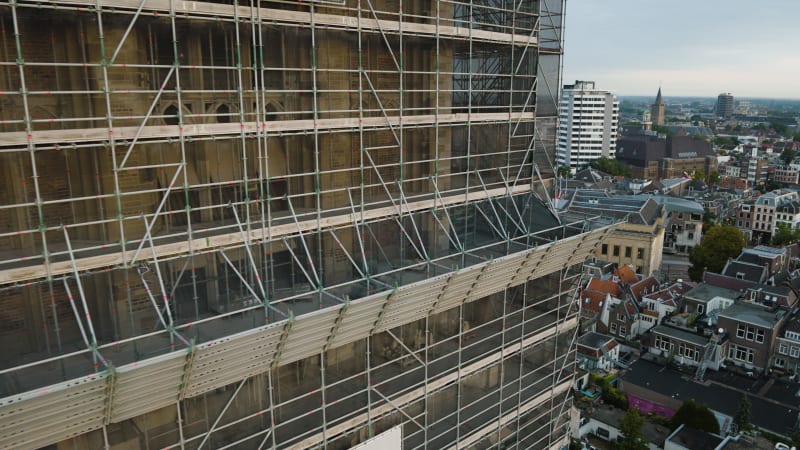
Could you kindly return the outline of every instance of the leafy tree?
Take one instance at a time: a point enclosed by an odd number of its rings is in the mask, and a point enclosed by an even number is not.
[[[745,238],[739,229],[735,226],[723,225],[715,225],[707,230],[700,244],[692,248],[690,252],[689,258],[692,265],[689,269],[689,276],[694,281],[700,281],[705,270],[718,273],[722,270],[728,259],[738,256],[745,244]]]
[[[664,135],[669,136],[673,135],[673,131],[669,128],[665,126],[659,125],[652,125],[652,130],[659,134],[663,134]]]
[[[590,166],[595,169],[616,176],[630,176],[631,174],[630,169],[623,163],[612,158],[606,157],[601,157],[594,160],[590,163]]]
[[[708,175],[707,179],[707,183],[710,185],[715,185],[720,183],[721,179],[721,177],[718,172],[714,171],[713,171]]]
[[[692,179],[695,181],[701,180],[705,180],[706,177],[704,173],[699,171],[695,171],[692,176]]]
[[[571,178],[572,174],[571,172],[571,168],[568,166],[559,166],[557,170],[557,175],[560,177],[567,178]]]
[[[620,422],[619,429],[624,438],[618,444],[617,448],[624,450],[645,450],[648,448],[646,439],[644,437],[641,430],[644,424],[644,419],[635,408],[631,408],[626,413]]]
[[[771,180],[767,182],[766,183],[762,182],[758,185],[756,189],[762,193],[764,193],[772,191],[780,188],[781,186],[780,184],[772,180]]]
[[[788,130],[788,129],[787,125],[773,121],[773,122],[770,123],[770,128],[771,128],[777,133],[782,134],[786,134]]]
[[[719,424],[713,412],[705,405],[697,403],[693,399],[689,399],[682,404],[671,420],[671,428],[676,429],[679,425],[683,424],[690,427],[716,434],[719,434]]]
[[[794,229],[789,225],[785,223],[778,223],[777,225],[775,234],[772,240],[773,245],[783,246],[800,240],[800,229]]]
[[[787,165],[791,164],[797,155],[796,154],[795,150],[791,147],[785,147],[780,156],[780,159]]]
[[[748,430],[752,427],[751,422],[750,405],[749,397],[745,394],[743,396],[739,406],[733,420],[737,426],[740,431],[744,431]]]
[[[800,133],[795,133],[793,136],[793,141],[796,142],[800,142]]]
[[[735,146],[739,145],[739,142],[737,138],[733,137],[715,137],[713,141],[714,144],[718,146],[732,145]]]

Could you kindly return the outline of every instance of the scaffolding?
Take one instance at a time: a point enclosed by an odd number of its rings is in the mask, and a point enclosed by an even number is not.
[[[0,349],[0,448],[348,448],[401,424],[404,448],[545,448],[561,446],[567,435],[581,264],[611,227],[559,222],[548,196],[560,69],[563,0],[316,0],[312,1],[0,0]]]

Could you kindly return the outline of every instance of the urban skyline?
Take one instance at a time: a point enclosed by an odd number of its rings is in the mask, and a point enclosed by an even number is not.
[[[653,96],[660,84],[665,96],[692,96],[715,97],[722,92],[731,92],[738,98],[775,98],[800,99],[800,85],[793,81],[800,69],[800,59],[794,57],[793,43],[800,42],[800,30],[792,24],[794,16],[785,13],[796,3],[782,0],[771,2],[769,8],[750,8],[742,2],[706,2],[699,4],[683,0],[666,4],[637,2],[632,0],[614,0],[610,2],[593,2],[585,0],[570,0],[567,4],[565,37],[564,80],[591,79],[620,96],[647,95]],[[743,23],[743,10],[747,10],[747,21]],[[755,30],[769,30],[766,34]],[[657,21],[664,26],[653,26]]]

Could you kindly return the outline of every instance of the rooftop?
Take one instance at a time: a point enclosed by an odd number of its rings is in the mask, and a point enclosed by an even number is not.
[[[707,302],[716,297],[720,297],[730,299],[737,299],[742,294],[738,291],[705,283],[701,283],[685,293],[684,296],[693,300],[701,302]]]
[[[677,371],[646,360],[640,359],[633,363],[628,371],[622,376],[623,388],[625,383],[630,383],[681,401],[691,399],[703,404],[716,411],[733,417],[737,410],[743,394],[738,388],[733,388],[729,382],[725,384],[714,382],[703,384],[693,382],[689,376]],[[778,434],[790,435],[794,427],[800,407],[775,403],[752,394],[750,396],[752,422],[757,426]],[[789,396],[789,401],[796,402],[796,397]],[[747,378],[742,381],[748,380],[752,384],[752,379]]]
[[[710,342],[708,338],[692,333],[665,325],[659,325],[650,330],[654,333],[657,333],[666,336],[672,337],[676,339],[698,345],[704,346]]]
[[[689,449],[715,449],[722,441],[722,439],[707,432],[693,428],[681,425],[666,439],[668,441]]]
[[[785,314],[785,310],[773,310],[771,311],[760,306],[746,303],[735,303],[719,313],[719,317],[724,317],[743,322],[767,328],[773,328],[779,322],[780,322]]]
[[[611,336],[603,334],[596,332],[588,332],[579,338],[578,343],[584,346],[595,349],[599,349],[604,346],[611,342],[615,342],[614,338]]]
[[[766,276],[766,269],[764,266],[743,261],[729,260],[723,269],[722,274],[730,277],[742,279],[758,283],[764,280]]]

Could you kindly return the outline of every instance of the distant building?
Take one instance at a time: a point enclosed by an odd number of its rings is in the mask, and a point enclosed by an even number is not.
[[[763,371],[769,366],[772,349],[775,344],[782,324],[786,316],[786,310],[780,309],[773,311],[759,305],[744,303],[735,303],[719,313],[718,326],[729,334],[730,340],[728,351],[728,360],[735,365],[751,370]]]
[[[651,120],[653,125],[662,126],[665,122],[665,106],[663,102],[662,97],[661,88],[659,87],[657,95],[655,102],[651,107]]]
[[[579,338],[577,346],[577,352],[576,357],[578,365],[587,370],[597,370],[610,371],[617,364],[619,364],[619,346],[616,340],[611,336],[595,332],[589,332]]]
[[[716,113],[718,117],[729,118],[733,116],[734,110],[734,96],[730,93],[722,93],[718,95],[716,107]]]
[[[776,167],[773,173],[773,181],[780,183],[789,184],[797,184],[800,179],[800,171],[797,167],[787,166],[779,166],[781,167]]]
[[[559,112],[559,128],[556,160],[559,166],[569,166],[574,171],[601,157],[614,157],[617,139],[619,115],[619,103],[615,95],[610,92],[596,89],[593,81],[576,81],[575,84],[564,86]]]
[[[766,240],[775,234],[779,209],[783,221],[788,222],[793,221],[794,212],[800,202],[800,195],[795,191],[781,189],[766,193],[756,199],[750,213],[751,215],[751,227],[753,241],[759,239]],[[792,205],[786,208],[780,208],[785,205]],[[785,218],[787,214],[791,217],[787,220]]]
[[[670,136],[665,138],[651,135],[633,135],[620,138],[617,145],[616,158],[630,167],[633,176],[637,178],[656,179],[679,177],[696,172],[706,174],[717,170],[717,160],[715,151],[709,142],[683,135]]]
[[[605,237],[599,247],[594,250],[594,256],[603,260],[615,263],[620,266],[629,265],[635,268],[636,273],[648,276],[658,269],[661,263],[665,232],[664,233],[665,208],[655,200],[647,196],[613,196],[604,191],[586,189],[568,193],[560,214],[566,220],[610,220],[614,218],[626,218],[627,222],[621,224]]]

